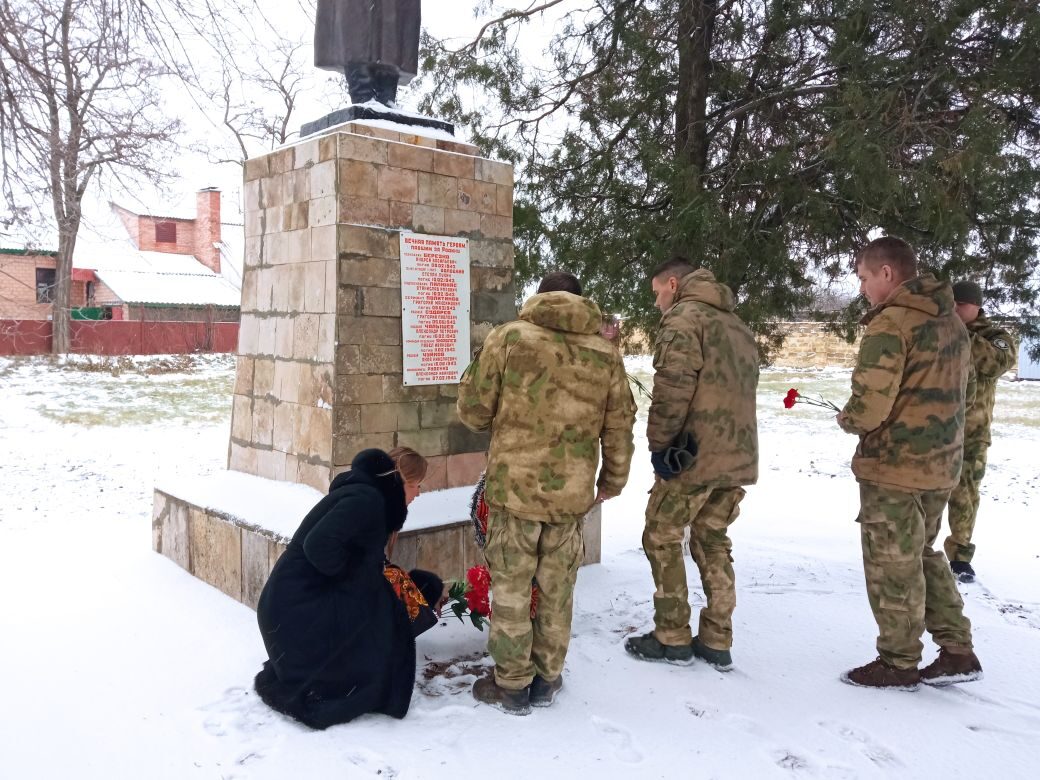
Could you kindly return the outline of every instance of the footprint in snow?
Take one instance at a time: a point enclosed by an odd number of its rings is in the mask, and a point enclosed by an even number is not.
[[[972,583],[958,583],[965,594],[977,593],[980,600],[999,613],[1005,621],[1012,625],[1040,629],[1040,614],[1035,610],[1036,605],[1027,603],[1006,601],[1000,598],[977,580]]]
[[[686,700],[683,703],[688,712],[694,716],[700,718],[704,718],[708,719],[713,718],[718,714],[714,707],[692,700]]]
[[[901,762],[896,755],[868,735],[848,725],[835,721],[821,721],[819,725],[846,741],[852,744],[867,758],[876,765],[882,768],[893,768],[902,766]]]
[[[240,687],[234,687],[226,690],[221,698],[198,709],[206,715],[201,726],[210,736],[223,737],[231,733],[247,735],[254,735],[273,720],[274,714],[259,698],[252,690]]]
[[[960,686],[949,686],[934,689],[941,695],[953,696],[965,699],[973,703],[1011,713],[1016,719],[1034,724],[1040,729],[1040,719],[1035,713],[1040,710],[1040,705],[1030,701],[1008,696],[1002,696],[998,699],[990,698]]]
[[[813,764],[809,759],[788,750],[781,749],[774,752],[773,757],[777,766],[789,772],[796,774],[814,774],[814,769]]]
[[[616,757],[626,763],[640,763],[643,759],[643,755],[634,747],[631,734],[626,730],[618,725],[594,715],[591,720],[593,724],[613,745]]]
[[[387,763],[383,756],[368,750],[355,748],[344,754],[345,760],[355,766],[368,771],[382,780],[393,780],[398,776],[398,771]]]

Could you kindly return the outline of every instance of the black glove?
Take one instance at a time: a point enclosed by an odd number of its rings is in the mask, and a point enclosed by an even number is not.
[[[655,451],[651,453],[651,463],[654,471],[657,476],[666,481],[673,478],[677,475],[666,465],[665,460],[666,450],[662,451]]]
[[[651,463],[656,474],[666,481],[676,476],[693,465],[698,451],[697,443],[689,432],[682,432],[671,446],[662,451],[651,452]]]

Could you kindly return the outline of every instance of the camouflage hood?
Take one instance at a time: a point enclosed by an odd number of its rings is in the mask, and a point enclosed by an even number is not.
[[[520,319],[551,330],[590,335],[599,333],[602,322],[602,315],[598,305],[584,298],[564,291],[556,291],[535,295],[525,302],[519,314]]]
[[[734,295],[729,287],[716,281],[712,272],[706,269],[699,269],[682,278],[679,283],[674,304],[694,301],[706,304],[723,311],[733,311],[735,307]]]
[[[655,343],[653,397],[648,414],[647,439],[651,451],[663,451],[687,433],[697,442],[698,454],[692,466],[683,471],[672,484],[685,487],[733,487],[751,484],[757,481],[758,459],[756,410],[759,352],[753,335],[734,313],[734,295],[728,287],[717,282],[710,271],[699,269],[680,279],[675,304],[663,314]]]
[[[883,310],[888,307],[899,307],[916,310],[932,317],[947,315],[954,311],[954,300],[952,288],[949,282],[938,280],[929,273],[903,282],[882,303],[868,311],[860,323],[867,324]]]
[[[485,488],[486,503],[521,518],[543,522],[576,522],[593,506],[597,486],[610,495],[618,495],[626,483],[633,450],[634,403],[621,356],[611,343],[599,335],[602,314],[596,305],[571,293],[558,291],[534,295],[523,307],[518,320],[497,327],[487,336],[480,354],[467,369],[459,384],[457,410],[461,422],[474,431],[491,430]]]
[[[852,470],[859,481],[909,491],[949,490],[956,486],[962,463],[966,392],[969,374],[969,342],[967,330],[955,314],[951,285],[927,274],[904,282],[865,317],[867,327],[861,339],[856,367],[851,378],[851,395],[837,421],[845,431],[861,436],[852,462]]]

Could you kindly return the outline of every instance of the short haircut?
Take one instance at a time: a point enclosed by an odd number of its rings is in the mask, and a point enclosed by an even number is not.
[[[582,295],[582,286],[579,280],[573,274],[563,271],[553,271],[544,276],[537,290],[538,294],[549,292],[560,291],[571,293],[580,296]]]
[[[918,262],[916,254],[912,246],[904,240],[895,236],[884,236],[870,242],[860,249],[856,255],[854,264],[857,271],[861,264],[865,264],[875,272],[881,265],[889,265],[895,272],[902,282],[918,276]]]
[[[661,277],[673,277],[681,279],[696,270],[692,263],[685,257],[680,255],[676,255],[668,260],[658,265],[651,273],[651,279],[657,279]]]

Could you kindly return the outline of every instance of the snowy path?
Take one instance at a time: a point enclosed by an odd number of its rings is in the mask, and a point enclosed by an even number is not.
[[[0,362],[0,460],[4,497],[0,509],[0,664],[8,677],[0,691],[0,778],[454,778],[492,771],[496,777],[743,778],[1034,777],[1040,762],[1040,534],[1031,507],[1040,497],[1034,453],[1040,441],[1040,385],[1001,383],[997,434],[985,487],[976,561],[982,583],[963,588],[986,678],[975,684],[907,694],[866,691],[839,684],[838,672],[873,658],[874,627],[864,593],[855,515],[856,487],[846,470],[852,443],[818,409],[784,413],[779,402],[787,386],[818,390],[837,401],[848,376],[842,372],[766,373],[761,398],[763,459],[761,483],[750,490],[734,532],[738,595],[734,673],[723,675],[702,664],[686,667],[638,663],[623,654],[622,639],[650,625],[652,584],[639,542],[650,473],[640,443],[632,481],[622,496],[605,507],[603,564],[581,570],[565,688],[555,706],[519,720],[474,704],[468,688],[489,663],[483,653],[486,635],[452,621],[421,638],[416,693],[405,721],[373,716],[316,734],[266,709],[249,685],[264,656],[252,613],[150,551],[151,493],[157,476],[201,474],[224,468],[231,370],[217,361],[191,377],[124,375],[119,381],[28,363]]]

